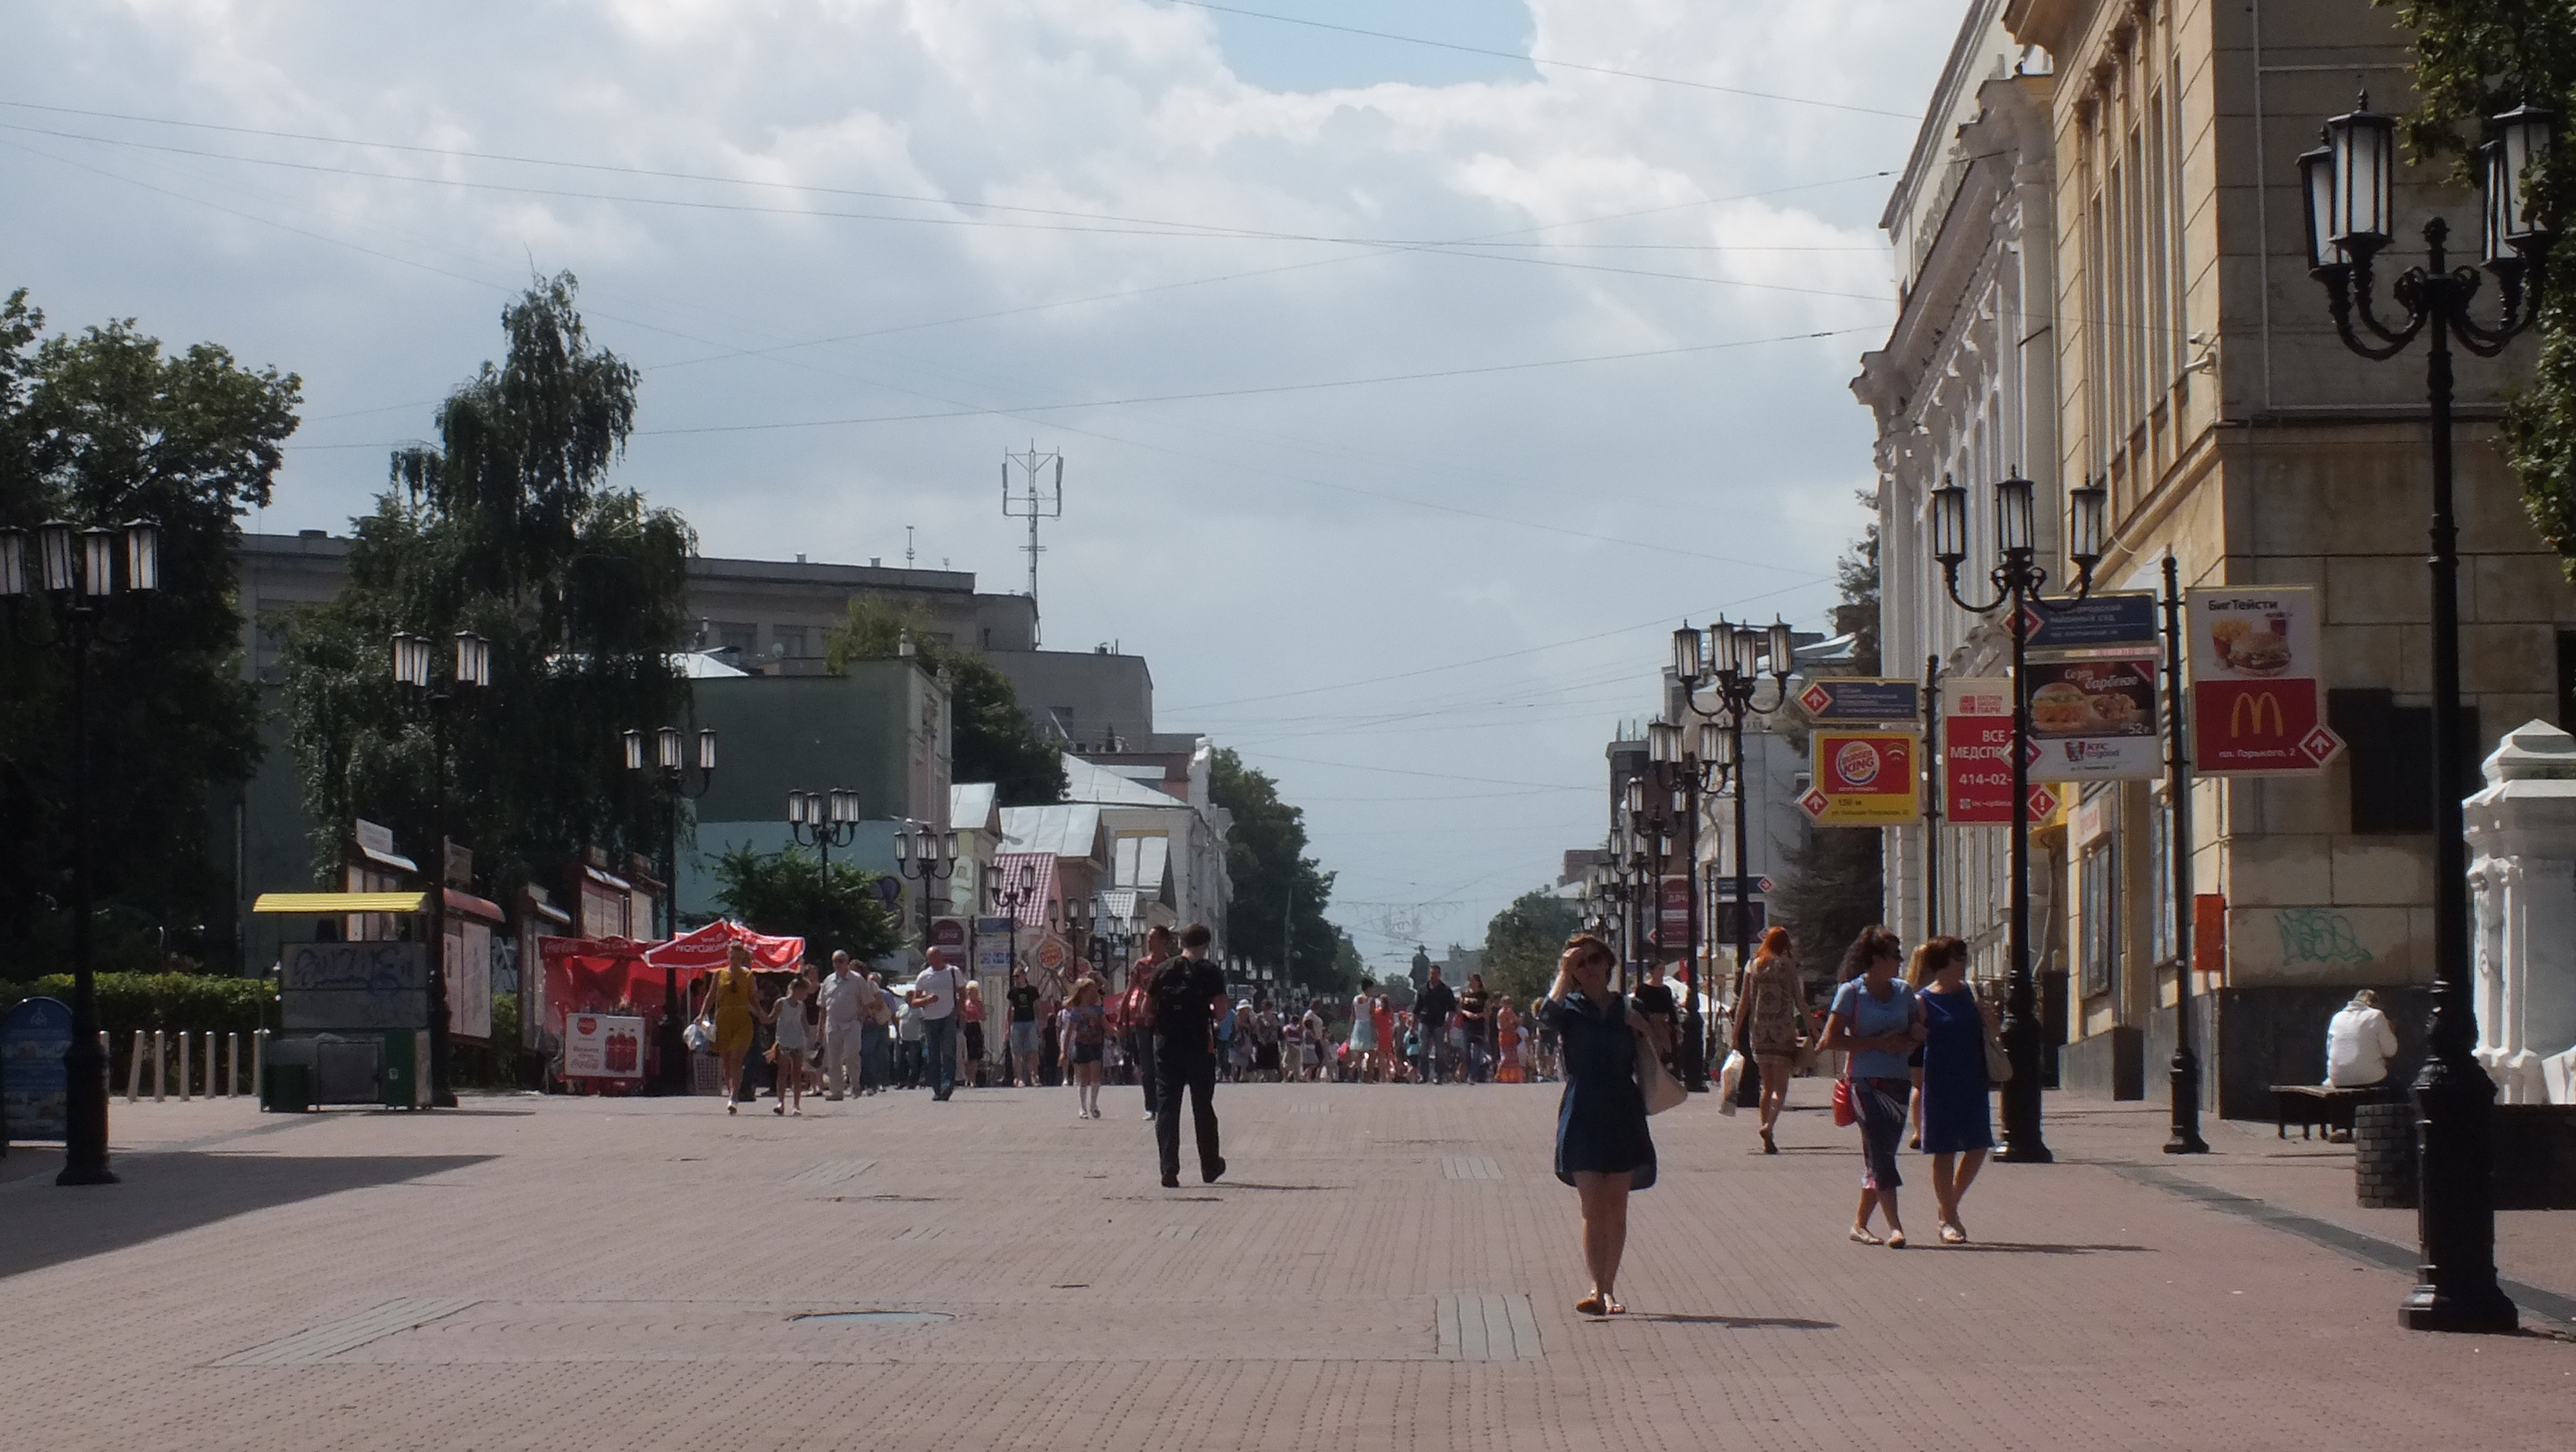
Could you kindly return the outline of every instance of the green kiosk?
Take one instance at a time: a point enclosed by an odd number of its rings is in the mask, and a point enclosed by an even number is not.
[[[425,891],[265,893],[254,902],[254,913],[315,917],[315,940],[287,942],[279,963],[280,1030],[273,1035],[264,1059],[260,1096],[264,1111],[304,1111],[331,1104],[418,1108],[429,1104],[429,959],[425,933],[430,902]],[[403,926],[413,928],[405,937],[391,936]]]

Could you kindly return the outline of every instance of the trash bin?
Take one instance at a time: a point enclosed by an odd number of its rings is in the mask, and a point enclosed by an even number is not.
[[[260,1109],[272,1112],[309,1112],[315,1107],[311,1065],[303,1063],[281,1063],[272,1061],[265,1065],[260,1090]]]

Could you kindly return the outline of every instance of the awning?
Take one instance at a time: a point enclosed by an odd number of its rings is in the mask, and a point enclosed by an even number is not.
[[[738,941],[748,948],[755,971],[790,971],[802,960],[806,941],[801,937],[775,937],[759,934],[738,923],[722,919],[669,941],[647,946],[642,957],[654,968],[676,968],[685,972],[707,971],[722,966],[728,959],[730,946]]]
[[[508,919],[499,905],[481,897],[451,887],[444,890],[445,904],[450,911],[478,918],[496,925],[505,925]]]
[[[252,908],[253,914],[313,914],[334,915],[371,913],[390,914],[422,913],[428,910],[430,900],[427,892],[306,892],[302,893],[265,893],[256,898]]]

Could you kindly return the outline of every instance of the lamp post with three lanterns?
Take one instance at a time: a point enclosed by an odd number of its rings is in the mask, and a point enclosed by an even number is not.
[[[701,797],[710,789],[717,762],[717,732],[703,727],[696,733],[695,788],[684,755],[685,736],[681,728],[665,725],[654,730],[652,760],[648,764],[644,732],[632,728],[622,733],[624,767],[633,774],[652,771],[665,805],[663,846],[664,896],[664,937],[677,937],[677,843],[681,800]],[[662,1067],[658,1091],[665,1094],[687,1093],[689,1065],[675,968],[665,968],[665,1009],[656,1045]]]
[[[788,819],[793,837],[797,844],[817,848],[828,880],[829,854],[833,848],[849,845],[855,838],[858,822],[858,806],[855,792],[835,787],[828,792],[791,791],[788,800]]]
[[[899,874],[906,879],[920,882],[923,886],[921,918],[925,941],[932,916],[929,883],[933,879],[944,880],[952,877],[957,867],[955,833],[936,830],[928,823],[907,820],[897,830],[894,840],[894,853]]]
[[[40,589],[51,601],[72,661],[73,766],[69,806],[72,830],[72,962],[74,982],[71,1035],[63,1060],[66,1077],[65,1161],[54,1183],[69,1186],[117,1183],[118,1177],[109,1169],[107,1059],[101,1042],[92,951],[89,683],[90,653],[108,609],[120,595],[139,604],[160,588],[159,529],[154,520],[137,518],[118,529],[96,526],[83,530],[62,519],[46,521],[35,531],[40,574],[31,580],[27,572],[26,530],[0,528],[0,598],[14,602]],[[124,579],[117,578],[121,555]]]
[[[2528,104],[2493,118],[2482,150],[2481,264],[2498,285],[2498,322],[2484,327],[2470,313],[2483,281],[2476,268],[2449,266],[2446,221],[2436,216],[2424,225],[2427,261],[2396,276],[2389,292],[2405,316],[2391,327],[2373,306],[2373,261],[2393,241],[2396,148],[2394,119],[2369,111],[2366,94],[2354,111],[2327,121],[2321,146],[2298,161],[2307,214],[2308,260],[2340,337],[2352,351],[2378,362],[2394,357],[2420,337],[2427,345],[2427,393],[2431,454],[2430,591],[2433,788],[2434,981],[2427,1058],[2413,1089],[2418,1113],[2420,1274],[2400,1314],[2413,1329],[2510,1332],[2518,1314],[2496,1279],[2489,1128],[2495,1085],[2477,1061],[2463,799],[2468,779],[2460,717],[2461,661],[2453,475],[2453,343],[2478,357],[2494,356],[2537,318],[2555,228],[2537,214],[2534,170],[2553,150],[2557,117]]]
[[[447,782],[452,769],[450,719],[470,694],[488,688],[491,681],[491,644],[473,631],[454,632],[452,668],[444,683],[433,680],[434,641],[429,637],[397,630],[390,638],[391,669],[396,685],[411,712],[429,722],[433,742],[431,835],[433,839],[427,922],[429,1000],[430,1104],[443,1108],[457,1106],[450,1078],[450,1011],[445,932],[448,867]]]
[[[1725,733],[1715,722],[1701,722],[1696,743],[1686,747],[1682,726],[1659,719],[1648,725],[1649,763],[1657,792],[1665,794],[1670,816],[1679,818],[1683,828],[1679,845],[1687,900],[1683,978],[1687,1002],[1684,1015],[1685,1049],[1679,1056],[1685,1088],[1697,1093],[1708,1088],[1707,1065],[1711,1051],[1701,1001],[1707,994],[1697,867],[1699,830],[1705,796],[1723,788],[1733,769]],[[1668,946],[1661,943],[1663,884],[1659,881],[1655,889],[1659,952]],[[1697,632],[1686,627],[1682,633],[1697,639]],[[1681,638],[1676,634],[1677,657]]]
[[[2013,818],[2009,858],[2008,983],[2002,1039],[2013,1070],[2001,1093],[2005,1144],[1998,1158],[2011,1163],[2046,1163],[2054,1159],[2043,1139],[2041,1067],[2044,1030],[2031,963],[2029,869],[2031,732],[2026,658],[2028,638],[2039,612],[2060,608],[2087,597],[2102,549],[2106,490],[2093,482],[2069,491],[2070,525],[2066,551],[2078,570],[2072,594],[2053,600],[2043,592],[2050,575],[2037,559],[2035,483],[2016,474],[1994,485],[1998,562],[1989,574],[1996,596],[1983,604],[1970,604],[1959,592],[1959,572],[1968,555],[1968,490],[1948,478],[1930,495],[1932,550],[1943,571],[1945,591],[1959,607],[1984,616],[2007,608],[2014,696],[2012,755]]]
[[[1732,844],[1736,967],[1740,973],[1749,962],[1753,942],[1751,903],[1755,878],[1749,866],[1748,798],[1751,775],[1744,762],[1743,727],[1753,716],[1776,713],[1788,701],[1786,686],[1796,664],[1793,627],[1777,619],[1767,627],[1731,623],[1721,618],[1704,631],[1685,625],[1673,634],[1673,670],[1687,710],[1703,718],[1696,761],[1692,768],[1710,792],[1733,788]],[[1771,680],[1773,701],[1767,706],[1757,704],[1765,675]],[[1678,753],[1681,730],[1671,727],[1671,747]]]

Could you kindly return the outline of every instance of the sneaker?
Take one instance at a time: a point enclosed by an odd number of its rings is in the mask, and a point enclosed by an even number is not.
[[[1179,1181],[1176,1174],[1166,1174],[1161,1177],[1161,1185],[1165,1188],[1179,1188]]]
[[[1215,1183],[1225,1174],[1227,1167],[1226,1161],[1220,1157],[1212,1171],[1203,1172],[1203,1183]]]
[[[1147,1122],[1153,1121],[1156,1117],[1155,1111],[1147,1110],[1142,1114],[1142,1119]]]

